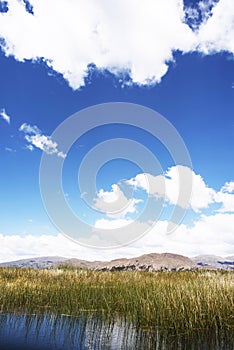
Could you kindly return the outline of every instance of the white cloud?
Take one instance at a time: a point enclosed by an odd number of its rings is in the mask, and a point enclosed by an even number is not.
[[[222,206],[221,207],[218,211],[221,212],[233,212],[234,214],[234,194],[232,194],[225,192],[219,191],[221,192],[217,192],[215,196],[215,200],[217,203],[221,203]]]
[[[192,25],[195,30],[197,27],[197,22],[199,19],[199,13],[198,9],[189,7],[185,8],[185,13],[187,18],[188,18]]]
[[[115,74],[127,72],[135,84],[152,84],[160,81],[167,71],[169,62],[174,60],[173,54],[176,50],[185,53],[196,51],[208,54],[225,50],[234,54],[234,28],[233,24],[234,12],[233,0],[221,0],[217,3],[211,0],[199,1],[197,8],[185,6],[182,0],[117,0],[90,1],[82,0],[58,1],[49,0],[45,1],[35,0],[31,1],[34,15],[26,11],[24,1],[8,0],[8,12],[0,14],[0,31],[3,41],[2,48],[7,56],[12,55],[19,61],[30,59],[34,61],[42,60],[55,71],[62,74],[72,88],[76,89],[83,85],[88,69],[88,64],[95,64],[98,69],[106,69]],[[193,31],[186,22],[187,18],[194,21]]]
[[[212,10],[215,5],[216,5],[217,1],[218,0],[201,0],[200,2],[192,4],[192,7],[186,5],[184,11],[185,9],[186,18],[189,24],[193,29],[194,31],[198,31],[201,24],[202,23],[206,23],[206,22],[212,14]]]
[[[1,109],[0,114],[0,118],[1,118],[6,122],[7,122],[9,125],[11,120],[10,116],[6,113],[5,109]]]
[[[158,176],[153,176],[150,174],[138,174],[136,177],[126,181],[127,184],[144,189],[151,195],[156,197],[164,197],[170,203],[174,205],[178,205],[183,208],[191,207],[195,212],[199,212],[202,209],[207,208],[210,204],[214,202],[215,190],[207,186],[201,176],[189,168],[182,166],[178,165],[170,168],[165,174],[165,176],[160,175]],[[191,198],[179,198],[179,194],[181,190],[181,187],[188,183],[187,178],[192,179],[192,191]],[[180,185],[180,176],[182,178],[182,182]]]
[[[41,256],[59,256],[71,258],[71,257],[75,257],[79,259],[94,260],[109,260],[118,256],[119,253],[122,254],[120,251],[95,249],[87,248],[75,243],[67,238],[61,234],[55,235],[27,235],[23,236],[17,235],[6,235],[0,234],[0,239],[1,251],[0,262],[8,261],[27,258]],[[135,248],[130,248],[128,253],[125,249],[125,253],[128,257]]]
[[[221,187],[220,191],[217,191],[214,196],[214,201],[217,203],[221,204],[221,208],[220,208],[216,211],[223,213],[228,213],[233,212],[234,214],[234,181],[230,181],[232,182],[227,182]]]
[[[95,229],[110,230],[111,235],[113,229],[129,226],[128,230],[122,231],[128,234],[130,242],[143,234],[141,233],[148,232],[143,238],[130,245],[136,248],[143,249],[140,253],[144,254],[144,248],[148,253],[151,248],[155,247],[159,252],[168,251],[178,253],[191,255],[202,254],[219,254],[232,253],[234,238],[234,228],[233,224],[234,214],[234,183],[233,181],[225,183],[221,190],[217,191],[207,186],[201,176],[190,169],[182,166],[173,166],[165,174],[165,178],[148,174],[138,174],[136,177],[126,181],[126,184],[138,188],[145,190],[149,195],[157,198],[164,195],[170,204],[185,206],[182,199],[182,203],[178,200],[179,194],[179,172],[183,174],[185,180],[182,185],[186,185],[186,176],[192,176],[193,189],[189,204],[189,208],[200,214],[192,228],[181,223],[173,234],[168,235],[167,232],[168,219],[163,221],[153,221],[148,218],[140,222],[138,219],[132,220],[127,219],[126,216],[97,220],[94,226],[94,236],[82,242],[85,244],[100,244],[100,238],[95,236]],[[107,192],[101,191],[101,195],[106,198],[107,202],[117,201],[118,195],[118,187],[115,185],[112,192]],[[204,209],[208,208],[211,204],[220,204],[221,208],[213,207],[209,208],[209,214],[204,215]],[[162,186],[163,180],[165,183],[165,191]]]
[[[12,152],[16,152],[17,151],[9,147],[5,147],[5,151],[12,153]]]
[[[149,212],[144,216],[145,206],[139,210],[139,216],[148,226],[152,217],[156,217],[156,213],[165,212],[168,220],[171,212],[167,210],[167,204],[177,205],[184,209],[191,209],[202,217],[205,209],[209,209],[209,213],[215,215],[219,213],[226,214],[234,213],[234,181],[226,182],[224,186],[218,191],[208,186],[200,175],[189,168],[178,165],[170,168],[166,171],[164,175],[154,176],[150,174],[137,174],[134,178],[125,181],[125,185],[133,186],[136,188],[145,190],[148,195],[153,197],[157,200],[161,198],[166,200],[165,204],[160,203],[152,202],[148,208]],[[108,192],[101,190],[95,200],[96,208],[103,211],[107,216],[96,222],[95,227],[104,229],[122,227],[132,223],[127,214],[132,213],[137,213],[137,204],[141,202],[145,202],[141,199],[134,198],[134,193],[132,198],[128,199],[123,194],[118,185],[112,185],[112,191]],[[186,186],[187,182],[186,177],[192,178],[192,193],[189,199],[180,198],[179,194],[182,186]],[[182,176],[182,183],[179,182],[179,175]],[[211,208],[211,204],[217,205]]]
[[[205,208],[211,203],[221,203],[221,209],[215,209],[209,214],[200,213],[192,227],[181,223],[172,234],[167,234],[168,221],[141,221],[126,218],[127,209],[123,208],[125,215],[108,216],[95,222],[93,229],[93,234],[88,237],[82,237],[82,244],[100,247],[104,245],[102,239],[109,238],[109,230],[121,228],[120,233],[128,234],[130,240],[136,239],[132,244],[113,249],[93,249],[77,244],[60,234],[56,235],[27,235],[23,236],[17,235],[11,236],[0,234],[1,255],[0,261],[6,261],[30,257],[55,255],[90,260],[108,260],[120,257],[131,257],[153,252],[161,253],[168,252],[191,256],[202,254],[213,254],[223,256],[233,255],[234,243],[234,181],[226,182],[218,192],[207,186],[201,176],[192,172],[195,194],[191,199],[191,207],[197,211]],[[97,203],[103,208],[103,201],[110,205],[116,202],[121,205],[130,204],[118,185],[113,185],[111,191],[100,190],[98,199],[104,200]],[[133,179],[129,180],[128,184],[143,188],[148,191],[152,190],[152,195],[158,195],[158,183],[158,178],[154,183],[154,177],[139,174]],[[177,167],[172,167],[165,174],[165,181],[170,186],[166,190],[167,196],[171,203],[176,202],[177,194]],[[103,229],[104,235],[100,234],[97,230]],[[134,205],[131,209],[135,212],[136,208]],[[150,181],[153,186],[148,187]],[[127,230],[121,229],[127,226]]]
[[[202,51],[205,54],[210,54],[218,52],[226,51],[234,54],[234,11],[233,0],[220,0],[212,10],[212,16],[200,26],[198,34],[198,50]]]
[[[94,226],[94,230],[95,232],[95,228],[102,229],[106,229],[110,230],[118,228],[123,227],[132,223],[134,221],[132,220],[121,218],[117,218],[119,219],[112,220],[104,219],[100,219],[96,221]]]
[[[60,151],[60,152],[57,153],[58,157],[65,159],[66,158],[66,154]]]
[[[8,0],[9,11],[0,17],[0,31],[6,42],[4,49],[7,55],[12,54],[19,60],[43,58],[54,70],[62,74],[73,88],[77,88],[84,84],[84,78],[87,73],[87,64],[94,63],[100,69],[108,69],[113,72],[121,70],[131,71],[131,76],[134,82],[143,83],[150,81],[160,81],[161,77],[167,72],[168,66],[166,62],[172,60],[172,49],[179,47],[186,50],[192,39],[191,29],[183,22],[183,7],[182,1],[166,0],[156,2],[152,0],[143,3],[139,0],[119,0],[118,5],[107,0],[100,3],[94,0],[90,1],[74,1],[65,2],[61,0],[55,2],[42,0],[33,2],[35,16],[27,13],[23,1]],[[162,17],[162,13],[166,14],[165,20]],[[16,25],[21,22],[21,26]]]
[[[157,197],[164,197],[165,195],[165,177],[162,175],[154,176],[150,174],[146,173],[140,173],[142,174],[137,174],[136,177],[126,181],[127,184],[136,187],[144,189],[148,194]]]
[[[50,67],[55,71],[62,74],[72,88],[76,89],[85,84],[83,79],[87,76],[88,64],[95,64],[99,70],[106,69],[115,74],[126,72],[130,74],[132,81],[138,84],[152,84],[160,81],[167,71],[169,62],[173,60],[173,52],[178,51],[185,53],[197,51],[207,54],[226,50],[234,54],[234,30],[233,23],[234,13],[233,0],[220,0],[216,5],[216,1],[200,1],[197,9],[185,7],[182,0],[121,0],[104,0],[100,2],[96,0],[72,0],[68,1],[62,0],[31,0],[34,15],[26,11],[24,1],[8,0],[8,12],[0,14],[0,30],[1,36],[4,40],[2,46],[6,56],[13,55],[19,62],[29,58],[34,61],[42,59]],[[196,25],[193,31],[186,22],[186,18],[197,20],[200,14],[203,22]]]
[[[43,135],[40,130],[37,126],[32,126],[28,124],[25,123],[20,126],[19,131],[21,131],[25,133],[25,140],[30,144],[25,147],[31,151],[35,148],[34,147],[41,149],[43,151],[48,154],[57,154],[57,156],[62,158],[66,158],[66,154],[58,150],[58,144],[52,140],[49,136]]]
[[[234,181],[230,181],[232,182],[226,182],[224,186],[221,188],[221,192],[226,193],[230,193],[234,192]]]
[[[61,234],[55,236],[51,235],[27,235],[23,237],[18,235],[6,235],[0,234],[1,255],[0,262],[39,256],[54,256],[75,257],[79,259],[94,260],[108,260],[120,257],[131,257],[153,252],[159,253],[168,252],[191,256],[202,254],[213,254],[223,256],[233,255],[234,243],[234,214],[227,214],[220,213],[210,216],[202,216],[191,229],[184,224],[180,225],[174,233],[170,235],[166,234],[167,221],[160,221],[146,234],[142,238],[127,246],[124,246],[117,249],[93,249],[84,247],[69,240]],[[117,227],[111,222],[106,220],[107,221],[97,224],[111,229]],[[92,243],[96,240],[94,235],[91,239]],[[119,219],[119,223],[123,223],[123,219]]]
[[[195,224],[191,229],[183,225],[176,230],[174,235],[172,235],[172,240],[168,236],[168,245],[177,250],[178,250],[181,254],[183,250],[187,252],[188,255],[207,254],[228,255],[233,254],[234,244],[233,226],[234,214],[213,214],[215,215],[207,216],[203,215]]]
[[[40,135],[39,134],[35,135],[25,135],[25,137],[26,141],[27,141],[34,146],[40,149],[48,154],[51,154],[58,153],[57,147],[57,143],[52,141],[50,138],[44,135]]]
[[[77,245],[73,243],[62,235],[58,234],[57,236],[49,235],[28,235],[24,236],[16,235],[6,235],[0,234],[0,243],[2,248],[0,261],[6,261],[37,256],[49,256],[53,255],[68,256],[79,256],[79,252],[83,249]]]
[[[234,219],[234,214],[226,214],[220,213],[215,215],[207,216],[203,215],[195,224],[193,227],[188,227],[183,224],[179,226],[173,234],[166,234],[167,226],[167,221],[159,221],[150,227],[152,228],[142,237],[126,247],[121,247],[118,251],[122,253],[122,257],[135,256],[151,252],[159,252],[157,253],[168,252],[175,253],[189,256],[193,256],[201,254],[212,254],[224,256],[233,254],[234,244],[234,229],[233,225]],[[120,226],[115,226],[113,222],[103,219],[101,223],[97,223],[97,227],[101,227],[110,230]],[[119,221],[118,223],[124,226],[124,222]],[[125,221],[125,225],[129,223]]]
[[[40,130],[37,126],[33,125],[34,126],[24,123],[20,126],[19,131],[22,131],[27,134],[32,134],[37,135],[35,134],[40,134],[41,131]]]
[[[183,207],[185,206],[178,201],[180,189],[181,185],[185,187],[186,181],[181,184],[179,182],[179,175],[178,170],[184,174],[184,178],[186,179],[186,176],[192,176],[192,194],[189,202],[190,206],[195,212],[199,212],[202,209],[208,208],[209,204],[213,203],[214,201],[215,190],[207,186],[201,176],[197,174],[192,170],[186,167],[180,166],[174,166],[169,169],[166,173],[166,191],[167,197],[170,203],[179,205]]]
[[[138,203],[142,202],[141,199],[132,198],[128,199],[120,188],[117,184],[113,184],[111,191],[104,191],[102,188],[97,194],[97,198],[94,198],[94,202],[95,208],[103,212],[108,216],[114,218],[125,218],[127,214],[137,213],[137,207],[136,207]]]
[[[119,195],[123,195],[123,194],[118,185],[114,184],[113,184],[111,188],[113,189],[110,191],[104,191],[103,189],[99,190],[98,195],[97,193],[98,198],[95,200],[96,204],[97,208],[98,206],[98,199],[102,199],[104,202],[109,203],[115,202],[121,196]]]
[[[31,151],[35,150],[34,149],[34,147],[30,144],[25,146],[27,147],[26,148]]]
[[[205,24],[205,22],[212,14],[212,10],[214,6],[215,5],[217,4],[217,0],[202,0],[198,3],[198,7],[201,13],[202,20]]]

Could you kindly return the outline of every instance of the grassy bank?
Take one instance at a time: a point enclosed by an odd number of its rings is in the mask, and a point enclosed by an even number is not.
[[[156,328],[181,332],[181,331],[200,330],[210,328],[216,330],[229,330],[234,327],[234,274],[230,272],[205,271],[201,272],[176,272],[172,273],[154,272],[102,272],[86,270],[41,270],[6,268],[0,268],[0,305],[2,312],[17,312],[38,313],[49,312],[58,314],[75,315],[82,313],[94,313],[103,317],[108,318],[120,317],[140,328]]]

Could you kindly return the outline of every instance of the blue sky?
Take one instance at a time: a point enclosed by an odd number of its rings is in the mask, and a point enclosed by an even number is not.
[[[141,23],[141,2],[136,4],[136,15],[132,11],[132,1],[120,2],[115,14],[106,2],[101,6],[98,1],[92,1],[92,10],[80,2],[68,4],[60,0],[54,19],[50,18],[53,4],[32,0],[33,14],[27,11],[29,3],[8,1],[8,12],[1,2],[0,25],[1,48],[0,55],[0,158],[1,170],[0,193],[0,232],[4,252],[1,260],[37,255],[52,255],[75,256],[89,259],[139,255],[151,251],[159,252],[166,251],[190,255],[207,254],[233,255],[234,199],[234,165],[233,161],[234,143],[234,47],[232,22],[234,18],[231,2],[227,0],[181,2],[159,1],[157,5],[148,0]],[[137,165],[125,160],[115,160],[106,164],[96,175],[97,198],[112,201],[124,191],[124,199],[129,200],[134,183],[134,197],[128,211],[121,216],[113,217],[87,208],[77,186],[77,172],[84,156],[98,144],[117,137],[132,139],[142,144],[156,156],[164,173],[170,179],[166,207],[156,229],[143,239],[145,246],[140,240],[126,247],[105,251],[86,248],[66,240],[51,222],[42,203],[39,182],[39,169],[42,154],[54,152],[53,140],[49,137],[59,125],[76,112],[93,105],[111,102],[125,102],[143,105],[157,111],[175,127],[183,139],[191,158],[195,197],[189,206],[187,214],[178,229],[170,238],[163,236],[164,226],[175,204],[173,189],[176,185],[174,170],[176,166],[163,145],[144,131],[121,125],[101,126],[81,137],[73,146],[64,161],[63,186],[65,196],[75,213],[92,226],[110,228],[116,223],[121,225],[131,220],[137,220],[137,216],[144,208],[147,192],[140,177],[143,172]],[[88,15],[88,26],[83,19],[75,29],[75,18],[67,19],[74,6],[74,13]],[[152,11],[166,20],[149,28]],[[112,38],[108,38],[110,19],[114,20]],[[60,18],[63,8],[62,33],[55,18]],[[58,157],[60,149],[58,143],[56,152],[49,157]],[[124,42],[122,35],[124,28],[129,42]],[[58,32],[50,31],[49,21]],[[33,132],[28,132],[28,126],[35,128]],[[224,28],[220,30],[220,23],[225,23]],[[124,27],[127,18],[130,26]],[[127,180],[132,181],[131,186],[127,185]],[[17,28],[24,20],[24,26]],[[91,34],[98,37],[90,39]],[[96,15],[100,20],[95,22]],[[40,144],[43,137],[45,142]]]

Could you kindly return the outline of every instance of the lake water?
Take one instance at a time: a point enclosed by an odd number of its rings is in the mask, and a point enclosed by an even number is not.
[[[8,314],[0,314],[0,349],[3,350],[62,350],[94,350],[98,349],[103,350],[140,350],[144,349],[173,350],[179,349],[184,350],[196,350],[200,349],[205,350],[234,350],[234,338],[233,333],[223,334],[217,334],[213,331],[197,332],[191,335],[181,334],[177,335],[165,332],[136,330],[133,326],[119,320],[109,323],[93,316],[92,317],[83,315],[76,317],[43,315],[45,316]]]

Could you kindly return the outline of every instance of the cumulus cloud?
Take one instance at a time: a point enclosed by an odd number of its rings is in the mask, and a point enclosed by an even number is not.
[[[217,203],[221,203],[221,208],[217,210],[220,212],[234,212],[234,194],[229,193],[220,191],[218,192],[217,192],[215,196],[215,200]]]
[[[112,191],[108,192],[101,190],[99,196],[96,200],[96,207],[104,212],[105,216],[95,222],[94,229],[112,230],[118,228],[122,228],[133,223],[132,227],[135,232],[139,232],[152,231],[151,227],[156,224],[160,217],[164,216],[164,224],[168,223],[172,214],[168,205],[178,206],[184,209],[192,209],[196,215],[193,214],[193,219],[201,218],[195,223],[198,227],[198,222],[208,222],[208,218],[215,217],[224,220],[232,218],[229,214],[234,214],[234,181],[228,182],[218,191],[208,186],[200,175],[189,168],[179,165],[169,168],[164,175],[154,176],[150,174],[137,174],[134,178],[125,181],[125,185],[130,186],[146,191],[149,197],[147,201],[149,205],[146,213],[145,206],[141,206],[137,217],[133,218],[128,216],[129,213],[136,213],[138,208],[137,203],[145,201],[135,198],[127,199],[121,191],[118,185],[112,185]],[[184,175],[183,187],[186,182],[186,176],[192,177],[192,194],[189,200],[180,199],[179,193],[181,188],[179,180],[179,172]],[[204,216],[204,212],[209,213],[210,216]],[[138,226],[143,224],[142,231]],[[180,231],[183,224],[176,230]],[[186,232],[193,232],[188,228]],[[166,202],[158,201],[160,198]],[[223,217],[218,215],[223,213]],[[116,215],[113,213],[116,209]],[[141,196],[138,192],[138,197]]]
[[[165,229],[162,228],[167,224],[164,222],[159,222],[159,225],[156,225],[155,230],[153,229],[147,239],[146,244],[157,244],[157,239],[161,244],[160,251],[162,252],[166,248],[172,252],[176,252],[189,255],[206,254],[228,255],[233,253],[233,246],[234,242],[233,233],[233,224],[234,214],[216,214],[208,216],[204,215],[197,221],[193,227],[188,227],[185,225],[180,225],[173,235],[164,235]]]
[[[185,14],[187,23],[189,24],[192,29],[196,31],[198,30],[201,23],[205,23],[209,18],[212,14],[212,10],[214,6],[219,0],[202,0],[202,1],[195,3],[192,4],[192,8],[190,4],[190,6],[185,6],[184,11],[185,9]]]
[[[41,133],[40,129],[36,126],[32,126],[28,124],[25,123],[20,126],[19,131],[24,132],[25,136],[25,140],[29,143],[26,147],[31,151],[35,148],[34,147],[41,149],[43,151],[48,154],[57,154],[57,156],[62,158],[66,158],[66,154],[61,151],[58,150],[58,144],[52,140],[51,139],[50,137],[42,134]]]
[[[129,241],[134,240],[145,232],[147,232],[144,237],[133,243],[133,247],[143,248],[142,253],[145,248],[148,252],[151,248],[156,247],[159,252],[168,251],[191,255],[210,253],[208,254],[224,254],[225,248],[231,255],[234,241],[233,239],[234,199],[234,181],[226,182],[224,186],[218,191],[208,186],[200,175],[188,168],[178,165],[168,169],[164,175],[154,176],[150,174],[139,174],[134,178],[124,181],[126,185],[145,190],[150,197],[157,199],[165,196],[167,204],[179,205],[183,208],[184,203],[178,200],[179,196],[180,187],[178,175],[179,171],[192,177],[193,190],[188,209],[192,209],[197,215],[193,216],[194,222],[193,226],[188,226],[184,224],[179,225],[173,234],[167,235],[167,229],[170,212],[167,213],[165,218],[156,220],[149,217],[144,217],[144,207],[143,210],[143,216],[133,219],[127,218],[126,214],[121,216],[111,217],[111,216],[97,220],[93,229],[93,236],[88,238],[88,240],[84,239],[83,243],[93,245],[96,241],[100,246],[100,238],[95,236],[95,229],[111,230],[119,228],[124,229],[128,227],[124,234],[128,234]],[[118,198],[120,190],[117,185],[113,185],[111,192],[100,191],[99,196],[106,199],[107,204],[115,202]],[[158,209],[154,201],[152,208],[154,212]],[[216,206],[211,207],[212,203]],[[125,203],[122,199],[120,202]]]
[[[233,193],[234,191],[234,181],[230,181],[232,182],[226,182],[224,186],[221,188],[221,192],[226,193]]]
[[[97,197],[94,198],[94,202],[95,208],[103,212],[108,216],[114,218],[125,218],[127,214],[132,214],[137,212],[137,204],[143,201],[140,199],[132,198],[128,199],[120,188],[117,184],[113,184],[111,191],[105,191],[102,189],[97,193]]]
[[[25,135],[25,137],[26,141],[27,141],[36,147],[42,150],[48,154],[51,154],[58,153],[57,146],[58,145],[46,136],[44,135],[37,134],[35,135]]]
[[[209,213],[209,217],[217,215],[218,218],[229,218],[229,216],[218,216],[220,214],[234,214],[234,181],[228,182],[218,191],[208,186],[200,175],[195,173],[192,169],[179,165],[170,168],[162,175],[154,176],[150,174],[138,174],[133,178],[124,181],[125,186],[133,187],[145,191],[149,197],[147,200],[143,200],[142,193],[136,191],[138,199],[133,193],[132,198],[127,198],[121,190],[118,184],[114,184],[111,191],[100,190],[97,197],[94,200],[96,209],[102,211],[104,215],[102,219],[98,219],[94,226],[94,234],[96,229],[111,230],[127,226],[134,223],[131,227],[136,232],[144,232],[152,229],[151,226],[154,226],[159,218],[164,217],[164,224],[173,219],[172,218],[171,205],[194,211],[190,213],[195,221],[199,217],[203,223],[205,217],[204,212]],[[192,177],[192,192],[191,197],[186,200],[180,198],[180,188],[186,183],[186,176]],[[179,174],[182,174],[184,180],[181,185],[179,179]],[[139,208],[138,204],[142,202],[144,203]],[[183,225],[178,226],[180,231]],[[128,214],[138,214],[133,216]],[[148,204],[146,209],[146,201]],[[143,225],[140,229],[139,225]],[[193,232],[188,230],[185,232]]]
[[[177,205],[185,209],[191,207],[195,212],[199,212],[202,209],[207,208],[210,204],[214,202],[215,190],[207,186],[204,181],[200,175],[195,173],[192,169],[182,166],[178,165],[172,167],[166,171],[164,175],[154,176],[150,174],[140,174],[136,175],[136,177],[126,181],[127,184],[144,189],[148,194],[157,198],[162,197],[166,199],[170,204]],[[187,177],[192,178],[192,191],[191,198],[180,198],[179,194],[181,190],[181,186],[187,183],[186,180]],[[183,184],[180,183],[180,175],[184,179]]]
[[[126,181],[127,184],[130,185],[134,186],[136,188],[141,188],[145,190],[148,194],[157,197],[164,197],[165,195],[165,177],[162,175],[154,176],[150,174],[146,173],[140,173],[142,174],[137,174],[136,177]]]
[[[183,0],[147,0],[143,2],[139,0],[120,0],[116,2],[112,0],[97,1],[73,0],[68,1],[36,0],[31,1],[31,10],[28,11],[23,0],[8,0],[8,11],[0,14],[0,30],[2,41],[2,48],[7,56],[13,55],[16,60],[23,61],[27,59],[35,61],[42,60],[55,71],[62,74],[72,88],[76,89],[83,85],[88,72],[89,65],[94,65],[101,70],[108,70],[114,74],[123,76],[127,73],[133,82],[139,84],[153,84],[159,82],[166,73],[170,62],[174,60],[173,56],[174,52],[179,51],[185,53],[197,51],[208,54],[225,50],[234,54],[234,31],[233,24],[234,12],[232,0],[208,1],[200,1],[198,8],[200,20],[195,29],[186,22],[189,16],[193,18],[198,16],[194,8],[184,7]]]
[[[1,109],[0,114],[0,118],[2,119],[9,124],[10,124],[11,119],[9,115],[6,113],[5,109]]]
[[[40,134],[41,131],[40,130],[37,126],[33,125],[34,126],[24,123],[20,126],[19,131],[23,131],[26,134],[34,134],[32,135]]]
[[[220,0],[212,10],[212,14],[207,21],[204,21],[201,25],[199,29],[198,36],[198,50],[203,52],[205,54],[210,54],[218,52],[227,51],[234,55],[234,8],[232,0]]]
[[[192,176],[192,194],[189,202],[190,206],[195,212],[199,212],[202,209],[208,208],[209,204],[215,201],[214,200],[215,190],[208,187],[201,176],[201,175],[197,174],[192,170],[186,167],[180,166],[174,166],[169,169],[165,174],[166,180],[166,195],[170,203],[175,204],[173,205],[179,204],[178,205],[183,207],[183,203],[180,203],[179,198],[180,187],[186,185],[186,181],[182,184],[179,183],[179,174],[178,169],[184,173],[184,177],[186,180],[186,176]]]
[[[126,248],[123,247],[119,249],[122,255],[127,257],[152,252],[167,252],[176,253],[189,256],[193,256],[201,254],[212,254],[224,256],[233,254],[234,242],[234,228],[233,226],[234,214],[220,213],[208,216],[203,215],[196,221],[193,227],[189,227],[184,224],[180,225],[173,234],[167,235],[167,221],[159,221],[151,226],[149,230],[143,237],[127,246]],[[116,228],[113,222],[103,219],[100,225],[106,229],[111,229]],[[143,225],[139,221],[138,225]]]

